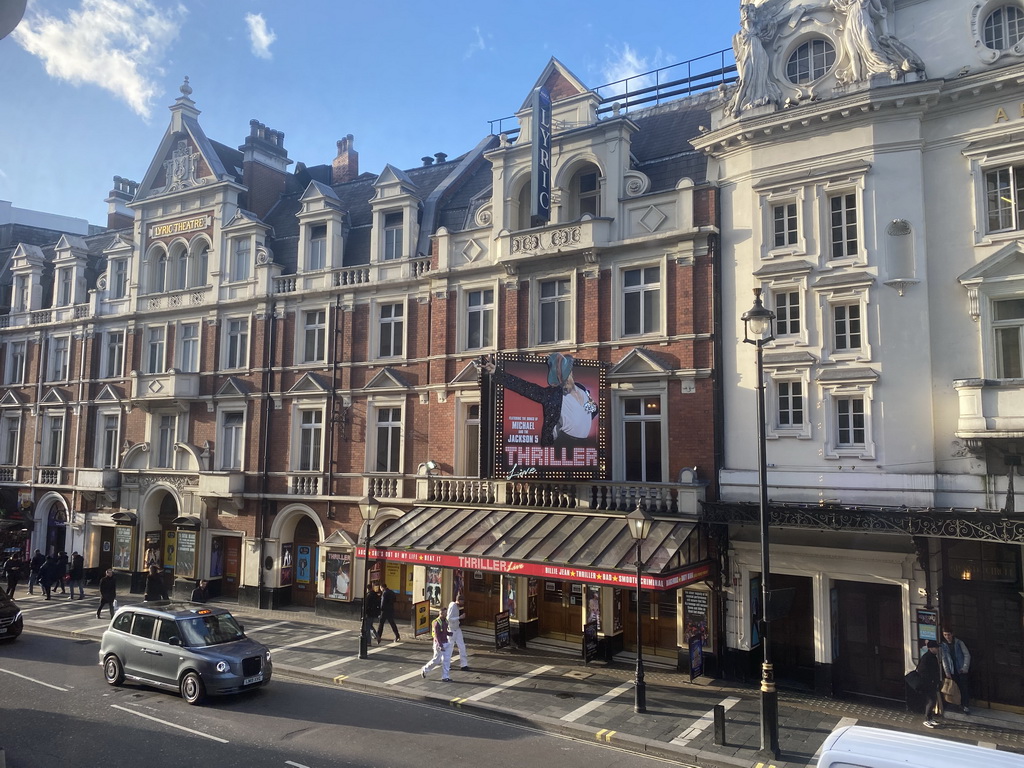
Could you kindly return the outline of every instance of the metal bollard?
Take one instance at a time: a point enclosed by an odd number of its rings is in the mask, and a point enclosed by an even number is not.
[[[714,743],[717,745],[725,745],[725,705],[717,704],[713,706],[714,718]]]

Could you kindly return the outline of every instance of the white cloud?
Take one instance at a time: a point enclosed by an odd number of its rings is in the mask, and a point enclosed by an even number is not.
[[[602,95],[608,96],[624,93],[627,89],[631,91],[656,84],[653,76],[642,78],[636,76],[675,62],[658,49],[652,56],[642,56],[627,43],[623,43],[620,49],[609,47],[609,56],[602,68],[602,73],[605,83],[619,83]],[[629,78],[628,84],[619,82]]]
[[[245,20],[248,26],[253,54],[258,57],[266,59],[271,59],[272,55],[270,51],[270,46],[276,39],[276,34],[267,27],[266,21],[261,14],[247,14]]]
[[[464,55],[465,60],[469,58],[479,51],[486,51],[488,48],[486,40],[479,27],[474,27],[473,30],[476,39],[472,41],[468,47]]]
[[[31,54],[39,58],[50,76],[76,85],[91,84],[107,90],[125,102],[137,114],[148,119],[157,87],[153,78],[162,74],[157,62],[162,52],[171,50],[187,11],[182,5],[160,10],[149,0],[82,0],[78,9],[69,11],[65,21],[41,12],[28,15],[12,34],[13,39]]]

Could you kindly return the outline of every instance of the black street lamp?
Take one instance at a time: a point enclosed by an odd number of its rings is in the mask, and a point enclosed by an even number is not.
[[[636,560],[635,564],[637,577],[636,596],[636,649],[637,655],[635,677],[635,696],[634,711],[638,713],[646,713],[646,687],[645,682],[642,649],[641,592],[641,580],[643,564],[641,549],[642,542],[648,537],[653,519],[645,510],[642,501],[638,501],[635,509],[626,516],[630,534],[636,543]]]
[[[761,553],[761,599],[763,656],[760,705],[761,751],[778,758],[780,754],[778,732],[778,701],[771,655],[770,628],[771,616],[770,593],[769,522],[766,447],[765,385],[763,363],[763,346],[774,340],[773,323],[776,317],[774,313],[763,306],[760,288],[754,288],[755,304],[741,316],[744,326],[744,342],[755,345],[757,369],[757,432],[758,436],[759,510]]]
[[[372,496],[367,496],[360,500],[359,505],[361,516],[366,528],[365,539],[364,575],[363,582],[364,593],[362,598],[359,646],[359,659],[368,659],[368,642],[369,628],[367,620],[367,600],[369,580],[371,541],[371,527],[379,507],[377,500]]]

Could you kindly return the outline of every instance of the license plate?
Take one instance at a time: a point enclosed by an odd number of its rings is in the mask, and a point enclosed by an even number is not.
[[[0,627],[0,634],[4,634],[8,631],[6,627]]]
[[[263,673],[243,679],[243,685],[248,685],[261,682],[263,681]]]

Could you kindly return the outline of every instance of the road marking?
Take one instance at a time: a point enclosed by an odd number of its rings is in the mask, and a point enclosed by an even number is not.
[[[48,610],[54,606],[39,605],[39,606],[32,608],[26,608],[21,610],[23,614],[41,610]]]
[[[312,668],[312,671],[320,671],[334,667],[355,660],[359,658],[358,654],[340,658]],[[368,650],[368,656],[388,649],[385,647],[376,647]]]
[[[994,749],[998,750],[998,744],[994,742],[978,742],[978,746],[983,748]]]
[[[296,762],[290,761],[285,761],[285,765],[293,766],[296,768],[308,768],[310,767]]]
[[[290,623],[289,621],[282,621],[274,623],[265,626],[253,628],[249,628],[248,631],[249,633],[254,632],[260,632],[286,625]]]
[[[111,705],[112,708],[116,709],[172,727],[186,732],[222,743],[229,743],[227,740],[199,731],[146,714],[118,705]]]
[[[335,677],[334,676],[333,681],[336,685],[337,684],[341,685],[343,682],[348,676],[349,675],[339,675]]]
[[[76,631],[81,632],[85,632],[92,631],[98,629],[105,629],[109,627],[110,623],[109,621],[102,624],[86,627]]]
[[[396,685],[410,679],[421,676],[420,670],[417,670],[388,680],[383,683],[386,685]]]
[[[486,689],[466,698],[465,701],[478,701],[500,692],[508,688],[530,679],[553,669],[553,667],[544,665],[528,672],[521,676],[501,683],[495,686]]]
[[[593,700],[581,706],[572,712],[562,717],[561,720],[569,722],[574,722],[581,717],[620,695],[626,691],[634,687],[632,683],[625,683],[614,688]]]
[[[841,718],[832,730],[834,731],[840,727],[855,725],[858,721],[854,718]],[[808,764],[808,768],[811,768],[816,765],[819,757],[822,751],[824,740],[823,740],[812,757],[811,761]]]
[[[679,746],[685,746],[714,723],[714,710],[712,709],[705,713],[684,731],[673,739],[670,743]],[[721,707],[722,705],[727,711],[741,700],[735,697],[728,697],[720,702]]]
[[[617,732],[613,730],[603,729],[598,731],[595,736],[596,740],[605,742],[610,743],[613,735]]]
[[[47,683],[37,679],[31,678],[21,674],[8,670],[0,668],[0,671],[5,673],[34,683],[63,692],[67,692],[68,689]]]
[[[84,614],[80,613],[71,613],[34,622],[37,624],[48,624],[71,619],[78,619],[87,618],[91,612],[94,616],[94,611],[91,611]]]
[[[313,642],[348,633],[351,630],[344,629],[320,635],[311,637],[276,648],[271,649],[271,654],[278,654],[292,648],[306,645]]]

